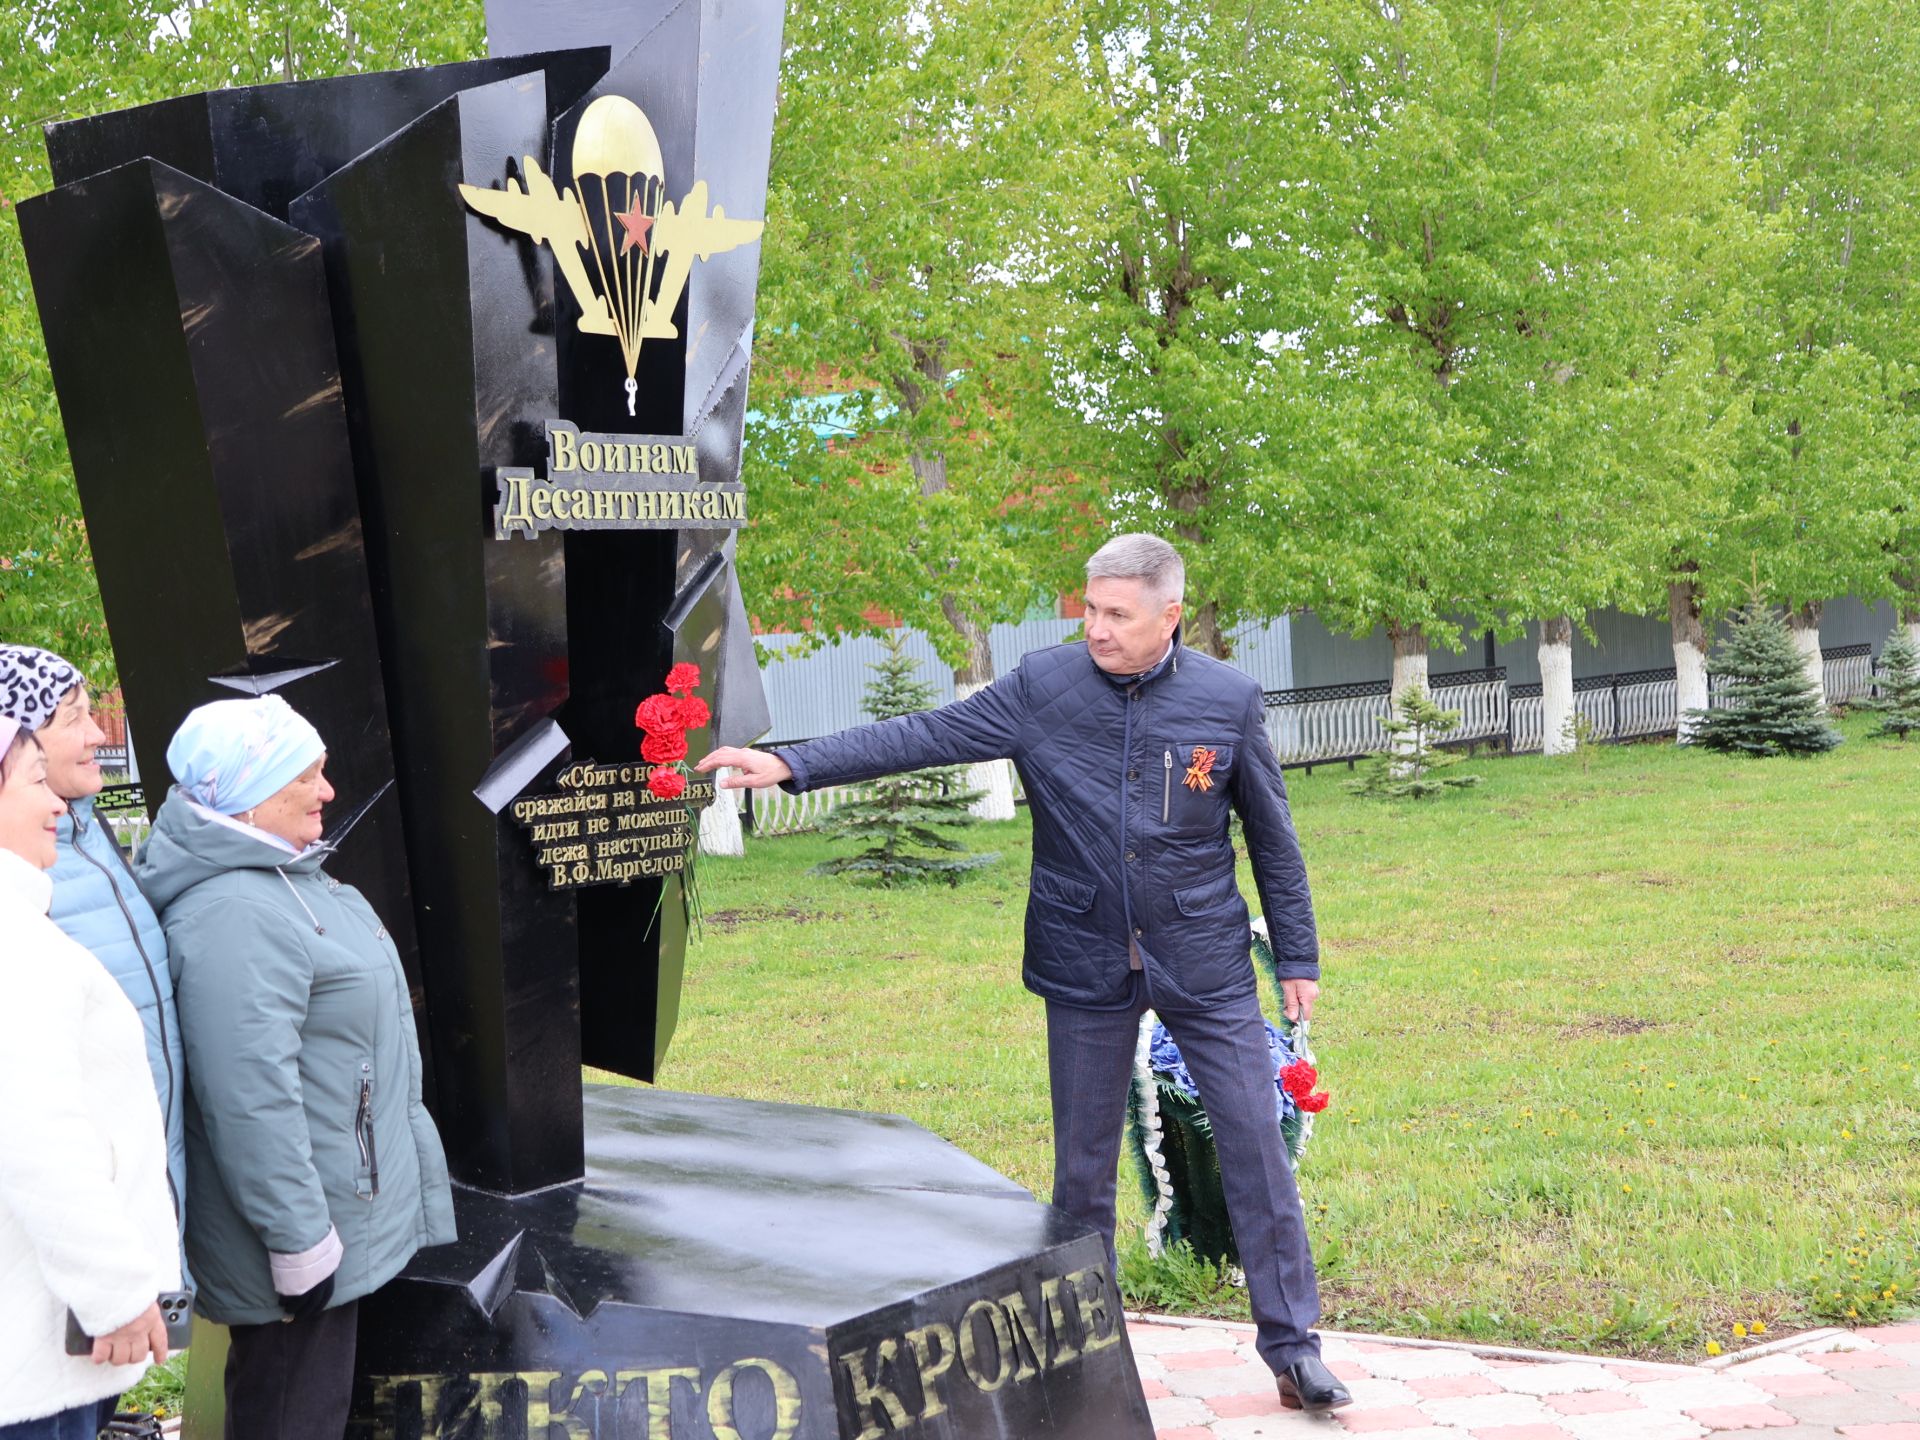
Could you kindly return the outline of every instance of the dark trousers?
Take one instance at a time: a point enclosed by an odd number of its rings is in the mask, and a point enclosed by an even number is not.
[[[342,1440],[349,1412],[357,1341],[357,1300],[307,1319],[232,1327],[225,1373],[225,1440]]]
[[[100,1428],[100,1402],[95,1402],[71,1408],[43,1418],[0,1425],[0,1440],[94,1440]]]
[[[1154,1007],[1176,1042],[1196,1083],[1213,1130],[1227,1208],[1246,1277],[1259,1353],[1275,1371],[1320,1348],[1312,1329],[1319,1316],[1317,1283],[1299,1198],[1278,1122],[1273,1068],[1256,994],[1202,1011]],[[1055,1152],[1053,1204],[1101,1232],[1113,1260],[1118,1159],[1141,1015],[1150,1006],[1142,972],[1133,972],[1133,1001],[1123,1010],[1094,1010],[1047,1002],[1049,1057]]]

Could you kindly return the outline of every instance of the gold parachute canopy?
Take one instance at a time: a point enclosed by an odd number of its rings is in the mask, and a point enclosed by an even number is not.
[[[572,164],[576,176],[589,173],[600,177],[638,175],[664,179],[663,161],[656,133],[643,111],[628,98],[610,94],[594,101],[585,111],[577,127],[572,148]]]
[[[635,389],[635,371],[656,288],[656,263],[663,247],[654,226],[665,198],[664,167],[657,135],[641,108],[625,97],[608,94],[589,104],[576,129],[571,153],[576,195],[587,239],[586,247],[598,271],[601,287],[625,363],[630,413]]]

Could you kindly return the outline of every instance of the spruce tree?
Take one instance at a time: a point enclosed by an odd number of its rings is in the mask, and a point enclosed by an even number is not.
[[[1461,712],[1442,710],[1418,684],[1401,697],[1396,713],[1380,722],[1389,739],[1387,749],[1371,757],[1363,777],[1348,786],[1356,793],[1377,798],[1398,799],[1422,799],[1478,784],[1480,776],[1450,776],[1442,773],[1464,758],[1456,752],[1441,749],[1437,742],[1460,725]]]
[[[829,838],[863,845],[858,854],[833,858],[813,867],[813,873],[862,875],[883,888],[916,880],[941,879],[956,885],[965,874],[998,860],[998,853],[970,853],[962,841],[942,831],[978,823],[969,808],[981,792],[964,788],[962,766],[949,766],[881,777],[866,787],[866,794],[834,806],[819,827]],[[877,673],[865,694],[865,711],[877,721],[932,709],[935,691],[916,675],[920,663],[906,652],[902,632],[893,629],[882,636],[883,658],[870,667]]]
[[[1755,756],[1816,754],[1833,748],[1843,738],[1830,724],[1786,625],[1756,593],[1735,617],[1733,627],[1708,660],[1709,676],[1723,677],[1726,683],[1718,693],[1720,704],[1705,711],[1690,711],[1692,742],[1711,750]]]
[[[1879,713],[1879,724],[1872,733],[1880,737],[1893,736],[1903,741],[1920,727],[1920,650],[1904,627],[1896,626],[1883,648],[1880,672],[1876,682],[1879,693],[1876,697],[1858,702],[1863,708]]]

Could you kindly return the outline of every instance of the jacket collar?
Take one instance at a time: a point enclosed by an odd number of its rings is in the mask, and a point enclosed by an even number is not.
[[[1123,689],[1130,689],[1150,682],[1165,674],[1178,674],[1180,654],[1183,648],[1181,626],[1177,623],[1170,640],[1168,649],[1161,659],[1146,670],[1132,675],[1118,675],[1105,671],[1095,664],[1095,668],[1111,683]],[[1089,651],[1089,663],[1094,663]]]
[[[84,832],[93,825],[96,797],[91,796],[67,801],[68,810],[57,822],[57,834],[61,842],[65,843],[77,832]]]
[[[0,895],[14,899],[30,907],[37,915],[48,914],[52,895],[52,880],[50,874],[11,851],[0,848]]]

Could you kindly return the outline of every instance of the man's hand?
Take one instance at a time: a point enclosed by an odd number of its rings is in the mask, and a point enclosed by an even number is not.
[[[164,1364],[168,1357],[167,1334],[157,1302],[151,1305],[138,1317],[110,1333],[94,1338],[91,1357],[94,1364],[128,1365],[145,1360],[150,1353],[155,1364]]]
[[[720,781],[721,788],[737,789],[741,788],[764,789],[777,785],[792,777],[791,768],[778,755],[757,750],[734,747],[722,747],[712,751],[697,763],[694,769],[703,774],[726,766],[735,772]]]
[[[1284,1013],[1289,1020],[1304,1020],[1310,1022],[1314,1005],[1319,989],[1317,982],[1311,979],[1286,979],[1281,981]]]

